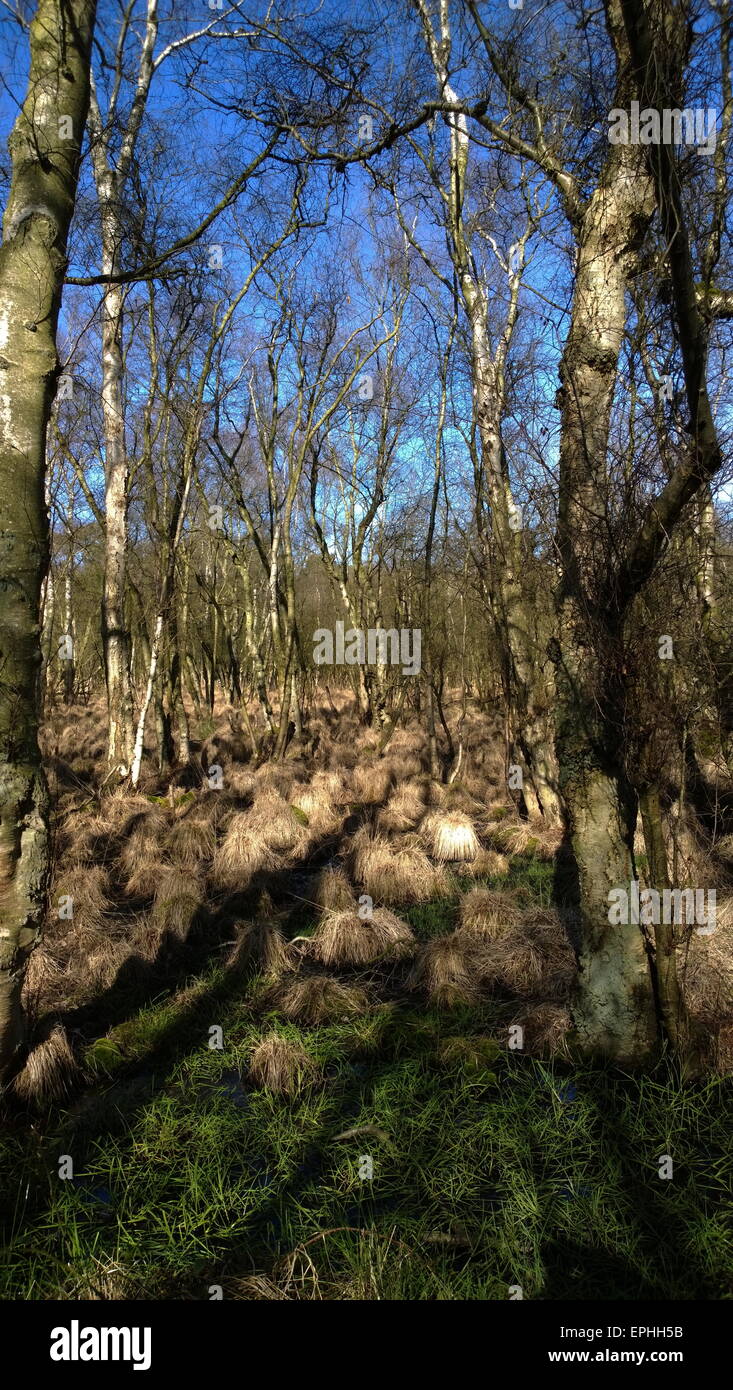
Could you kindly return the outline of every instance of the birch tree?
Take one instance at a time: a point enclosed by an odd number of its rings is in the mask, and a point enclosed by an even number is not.
[[[40,601],[48,554],[45,470],[46,433],[59,369],[56,332],[66,260],[67,239],[75,201],[80,150],[89,96],[89,60],[95,14],[94,0],[40,0],[30,27],[30,66],[26,96],[8,141],[12,173],[0,251],[0,516],[2,604],[0,622],[0,1018],[0,1077],[9,1069],[23,1035],[20,995],[26,960],[38,934],[44,903],[48,863],[47,799],[38,743],[38,704],[41,664]]]

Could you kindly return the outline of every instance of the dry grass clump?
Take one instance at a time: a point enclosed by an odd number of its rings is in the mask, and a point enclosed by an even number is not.
[[[431,939],[422,947],[407,980],[408,988],[419,991],[432,1003],[440,1007],[450,1008],[459,1005],[473,1005],[480,1001],[480,981],[476,966],[476,953],[472,943],[454,932]]]
[[[332,834],[340,827],[342,818],[335,813],[334,804],[328,789],[322,782],[314,782],[310,784],[293,786],[290,803],[307,817],[309,829],[317,835]]]
[[[34,1047],[26,1059],[23,1069],[13,1079],[12,1090],[24,1102],[41,1106],[64,1099],[69,1093],[81,1075],[81,1070],[77,1062],[63,1026],[57,1023],[46,1039]]]
[[[533,854],[538,858],[548,862],[554,859],[562,840],[562,827],[546,825],[543,820],[534,820],[529,822],[504,822],[488,825],[487,831],[497,848],[510,854]]]
[[[247,768],[234,764],[226,767],[223,777],[224,787],[228,793],[232,794],[241,800],[252,800],[255,794],[257,784],[254,774]]]
[[[715,842],[714,851],[717,856],[725,865],[733,874],[733,834],[729,834],[721,837]]]
[[[47,938],[42,938],[32,951],[29,958],[24,980],[22,1003],[31,1018],[37,1018],[44,1009],[59,1007],[64,1003],[66,994],[66,970]]]
[[[460,813],[472,816],[481,811],[481,802],[473,795],[464,782],[455,782],[446,786],[441,786],[440,791],[436,798],[440,805],[442,811],[448,814]]]
[[[572,1027],[572,1019],[569,1010],[564,1006],[550,1002],[541,1002],[527,1005],[511,1022],[521,1025],[524,1031],[524,1050],[531,1054],[547,1058],[557,1057],[570,1058],[568,1035]]]
[[[164,814],[141,798],[128,798],[129,803],[141,803],[144,808],[126,814],[122,811],[119,835],[124,842],[119,854],[120,874],[127,892],[133,897],[149,898],[154,895],[161,873],[162,848],[169,823]],[[113,796],[108,804],[112,805],[117,796]],[[121,797],[118,804],[123,805]]]
[[[392,776],[397,783],[404,783],[411,779],[424,775],[425,769],[421,758],[416,754],[403,754],[390,757],[390,767]]]
[[[256,781],[255,798],[277,798],[286,804],[290,801],[291,790],[296,779],[296,768],[291,764],[277,764],[268,762],[259,767],[254,774]]]
[[[323,789],[334,807],[339,807],[348,804],[349,798],[349,791],[342,773],[335,770],[320,770],[313,776],[311,786],[315,789]]]
[[[287,1019],[308,1025],[316,1025],[362,1014],[367,1010],[369,1003],[368,997],[363,989],[343,983],[328,975],[310,974],[301,976],[294,976],[284,981],[280,987],[270,998],[270,1005]]]
[[[255,832],[250,819],[250,811],[235,813],[228,822],[224,838],[215,853],[212,868],[212,878],[216,886],[228,888],[245,885],[253,875],[264,870],[269,871],[277,868],[278,860],[262,835]]]
[[[418,754],[425,748],[425,735],[422,729],[413,724],[397,728],[391,740],[390,747],[396,752],[407,754]]]
[[[403,782],[393,790],[386,805],[380,809],[377,819],[378,829],[386,831],[402,831],[414,829],[424,814],[426,796],[424,787],[418,782]]]
[[[692,1023],[698,1025],[699,1032],[709,1032],[713,1038],[733,1020],[733,897],[717,903],[715,930],[709,935],[702,935],[693,928],[685,931],[685,939],[678,949],[678,969],[683,995]],[[725,1052],[724,1036],[721,1049]]]
[[[215,833],[211,822],[205,817],[187,815],[173,825],[164,842],[165,851],[169,859],[180,868],[194,870],[200,867],[202,863],[211,859],[215,850]]]
[[[260,839],[267,849],[276,852],[291,852],[306,845],[308,837],[302,824],[287,801],[275,791],[267,789],[258,793],[252,807],[246,813],[249,826],[254,836]]]
[[[521,920],[522,914],[515,898],[509,893],[477,887],[472,889],[462,897],[459,909],[459,932],[476,934],[493,941],[499,938],[516,927]]]
[[[480,878],[495,877],[505,877],[509,871],[509,859],[504,855],[493,849],[481,847],[474,860],[463,865],[462,872],[472,877]]]
[[[557,1003],[567,999],[577,973],[575,957],[557,914],[549,909],[535,909],[532,913],[524,915],[520,923],[496,939],[487,941],[476,960],[483,984],[503,988],[520,997],[535,996]]]
[[[315,895],[315,899],[319,906],[326,910],[344,910],[354,906],[354,894],[351,884],[342,868],[335,866],[329,866],[321,871],[319,875]]]
[[[493,943],[494,949],[489,949],[482,957],[480,965],[481,978],[485,984],[498,985],[518,996],[533,996],[538,992],[543,980],[545,964],[539,944],[530,936],[523,933],[513,933]]]
[[[392,774],[389,766],[381,763],[362,763],[354,769],[352,776],[352,783],[353,801],[362,804],[375,804],[385,801],[388,796],[392,782]]]
[[[288,1040],[277,1033],[273,1032],[263,1038],[255,1047],[250,1058],[249,1077],[251,1084],[287,1098],[295,1097],[316,1080],[318,1075],[318,1065],[299,1043]]]
[[[451,862],[472,861],[479,852],[480,846],[473,824],[468,816],[460,812],[445,813],[441,811],[431,813],[421,822],[420,831],[434,858],[443,863]]]
[[[58,920],[60,929],[99,930],[110,907],[109,894],[109,876],[106,870],[99,866],[78,865],[67,870],[56,881],[51,896],[51,913]],[[64,912],[64,918],[58,918],[59,910]],[[60,898],[70,899],[62,904]]]
[[[433,865],[418,844],[408,838],[397,845],[385,837],[372,832],[363,826],[354,836],[351,852],[354,876],[374,899],[390,905],[427,901],[447,894],[447,882],[443,871]]]
[[[78,989],[79,996],[88,999],[95,998],[112,986],[122,966],[138,952],[137,941],[141,930],[137,926],[129,942],[98,942],[84,958],[81,975],[75,982],[75,998]],[[160,944],[160,931],[155,933],[155,951],[151,947],[147,959],[154,959]]]
[[[159,921],[154,920],[152,915],[143,912],[136,919],[130,942],[129,955],[138,957],[144,962],[150,963],[156,960],[160,953],[165,933],[165,926]],[[98,964],[100,975],[100,985],[102,982],[102,973],[105,967],[104,961],[100,958]],[[117,965],[122,963],[118,958]]]
[[[414,936],[410,927],[389,911],[382,909],[375,910],[370,920],[362,920],[353,908],[345,910],[326,912],[311,939],[311,949],[316,958],[324,965],[337,967],[366,965],[386,955],[397,959],[410,953],[414,946]]]
[[[106,816],[95,813],[94,815],[76,814],[71,813],[63,825],[59,840],[59,855],[69,867],[85,864],[98,864],[106,861],[113,856],[115,848],[115,829]]]
[[[153,925],[162,932],[168,932],[181,939],[185,939],[189,932],[194,918],[202,905],[202,896],[199,882],[195,875],[177,867],[168,867],[162,870],[154,897],[154,903],[151,917]]]
[[[269,975],[279,975],[288,966],[287,942],[279,928],[274,923],[260,920],[254,922],[240,923],[236,924],[237,938],[227,962],[230,969],[245,971],[253,970]]]
[[[160,806],[143,795],[131,792],[125,787],[119,787],[102,801],[103,811],[111,826],[122,834],[128,834],[133,827],[145,821],[157,825],[159,829],[166,824],[166,817]]]

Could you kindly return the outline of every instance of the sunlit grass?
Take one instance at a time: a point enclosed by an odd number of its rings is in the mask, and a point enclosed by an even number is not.
[[[245,984],[218,968],[150,1004],[86,1046],[87,1089],[67,1111],[47,1113],[32,1129],[17,1121],[0,1142],[1,1297],[8,1298],[207,1298],[220,1285],[226,1297],[425,1300],[506,1299],[515,1284],[527,1299],[727,1299],[733,1295],[731,1083],[719,1079],[686,1087],[668,1064],[634,1077],[587,1064],[543,1063],[506,1050],[506,1005],[499,1001],[441,1012],[399,999],[337,1024],[302,1029],[264,1012],[265,982],[255,977]],[[248,1065],[255,1044],[273,1029],[305,1050],[314,1063],[313,1078],[296,1098],[279,1098],[250,1084]],[[549,902],[552,865],[517,854],[509,877],[488,886],[510,887],[529,901]],[[453,894],[402,913],[422,939],[454,928],[459,888]],[[74,1179],[58,1177],[60,1155],[72,1156]],[[672,1180],[658,1176],[662,1154],[674,1160]],[[209,1048],[212,1026],[222,1028],[223,1051]]]

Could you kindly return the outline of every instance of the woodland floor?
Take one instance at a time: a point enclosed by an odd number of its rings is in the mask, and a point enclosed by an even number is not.
[[[733,1086],[730,1079],[729,928],[724,911],[716,937],[680,943],[689,1005],[712,1034],[708,1078],[684,1083],[668,1059],[636,1077],[575,1059],[567,1002],[574,963],[558,917],[557,838],[521,821],[500,793],[503,751],[491,721],[472,711],[463,781],[449,790],[429,782],[418,728],[400,730],[382,759],[343,702],[318,714],[319,746],[278,766],[250,767],[245,743],[223,714],[198,728],[197,763],[223,767],[222,789],[167,785],[150,774],[138,793],[94,794],[104,755],[100,710],[62,711],[45,732],[48,766],[57,805],[54,888],[44,943],[33,954],[26,990],[36,1044],[4,1108],[0,1156],[0,1297],[35,1299],[209,1299],[213,1287],[239,1299],[506,1299],[517,1284],[526,1299],[728,1299],[733,1297]],[[447,817],[455,833],[476,832],[471,859],[447,862],[438,850]],[[374,926],[355,921],[358,897],[374,898]],[[509,1027],[524,1027],[523,1049],[508,1048]],[[73,917],[58,917],[59,894],[73,899]],[[673,1156],[672,1179],[659,1178],[660,1156]],[[63,1154],[73,1159],[73,1177],[58,1176]],[[208,1046],[220,1027],[222,1049]]]

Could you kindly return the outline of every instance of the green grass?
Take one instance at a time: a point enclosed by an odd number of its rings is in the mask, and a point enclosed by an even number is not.
[[[204,973],[86,1044],[89,1086],[67,1110],[13,1120],[0,1139],[0,1298],[42,1299],[88,1296],[209,1299],[212,1284],[231,1297],[253,1296],[243,1281],[254,1274],[276,1283],[289,1297],[418,1300],[503,1300],[517,1283],[527,1299],[730,1299],[733,1295],[731,1120],[733,1089],[726,1081],[684,1086],[668,1062],[634,1078],[590,1063],[548,1065],[505,1050],[507,1005],[439,1012],[407,1002],[377,1006],[365,1017],[307,1031],[262,1015],[263,981],[241,982],[220,969]],[[248,1084],[248,1059],[255,1041],[272,1027],[304,1046],[318,1063],[321,1080],[294,1102],[278,1099]],[[550,902],[551,867],[529,856],[515,856],[507,885],[532,901]],[[460,884],[449,897],[404,912],[422,938],[453,928]],[[659,1178],[659,1159],[668,1153],[675,1163],[671,1181]],[[224,1051],[207,1046],[212,1024],[223,1028]],[[73,1158],[74,1181],[59,1178],[60,1156]],[[373,1160],[373,1179],[362,1176],[364,1158]]]
[[[729,1298],[733,1292],[733,1248],[731,1236],[730,1087],[721,1082],[683,1089],[669,1069],[633,1079],[595,1068],[547,1066],[485,1045],[498,1020],[488,1011],[461,1011],[457,1016],[385,1007],[358,1021],[315,1031],[281,1028],[311,1051],[322,1068],[323,1081],[295,1103],[247,1087],[248,1052],[262,1030],[241,998],[222,1002],[220,977],[213,977],[188,1004],[188,1049],[181,1055],[175,1007],[168,1001],[113,1032],[123,1061],[70,1111],[49,1122],[43,1134],[14,1131],[4,1138],[0,1201],[6,1230],[0,1292],[4,1298],[72,1298],[90,1290],[105,1269],[115,1271],[124,1291],[155,1298],[206,1297],[212,1283],[236,1293],[236,1280],[254,1271],[282,1277],[296,1259],[301,1296],[407,1299],[504,1299],[510,1284],[521,1284],[526,1298]],[[224,1028],[225,1051],[209,1051],[206,1017]],[[676,1164],[671,1182],[657,1176],[659,1155],[670,1154]],[[61,1154],[74,1159],[75,1182],[57,1177]],[[340,1142],[338,1133],[364,1125],[377,1129]],[[373,1181],[359,1177],[360,1160],[373,1158]]]

